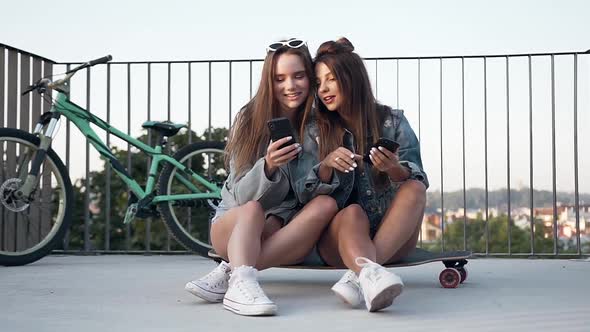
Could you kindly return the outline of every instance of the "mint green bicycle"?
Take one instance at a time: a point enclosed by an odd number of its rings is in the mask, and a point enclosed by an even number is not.
[[[61,243],[71,222],[73,206],[73,191],[68,171],[59,157],[51,147],[62,116],[70,120],[84,135],[92,146],[108,161],[115,172],[128,187],[132,195],[125,218],[126,224],[134,218],[161,217],[172,235],[185,247],[206,257],[211,247],[208,240],[208,224],[220,200],[221,186],[227,175],[224,165],[224,143],[207,141],[190,144],[180,149],[171,157],[163,152],[168,138],[176,134],[187,125],[164,122],[146,122],[141,126],[156,133],[158,143],[153,147],[125,134],[71,101],[68,96],[70,79],[79,70],[111,61],[111,55],[83,64],[66,72],[64,78],[52,82],[48,77],[41,79],[27,89],[22,95],[35,91],[51,99],[51,89],[58,92],[50,110],[41,116],[33,133],[9,128],[0,128],[0,214],[0,265],[12,266],[32,263],[48,254]],[[128,172],[90,126],[90,124],[126,141],[148,155],[151,159],[147,182],[143,188]]]

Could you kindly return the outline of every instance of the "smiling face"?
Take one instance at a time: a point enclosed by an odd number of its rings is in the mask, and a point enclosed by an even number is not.
[[[320,62],[316,64],[315,69],[317,79],[318,93],[319,98],[329,111],[338,111],[343,101],[343,97],[340,91],[340,87],[336,78],[326,64]]]
[[[306,100],[309,94],[309,90],[310,84],[308,75],[306,73],[304,64],[299,55],[286,53],[279,56],[276,63],[275,74],[273,78],[273,89],[274,95],[280,106],[283,115],[287,115],[292,112],[296,111]]]

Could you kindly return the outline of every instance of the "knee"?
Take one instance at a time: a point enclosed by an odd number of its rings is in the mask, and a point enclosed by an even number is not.
[[[335,199],[330,196],[326,195],[321,195],[314,198],[309,204],[313,204],[313,208],[324,215],[329,215],[334,216],[338,210],[338,207]]]
[[[368,228],[369,224],[367,214],[359,204],[351,204],[340,211],[335,219],[334,225],[340,229],[357,229],[361,228],[363,229]]]
[[[411,200],[415,204],[418,206],[425,206],[426,202],[426,189],[425,185],[421,182],[417,180],[406,180],[400,187],[397,196],[400,196],[407,200]]]
[[[248,202],[241,206],[241,211],[239,211],[245,215],[254,217],[264,213],[264,211],[261,204],[257,201],[248,201]]]
[[[358,204],[352,204],[341,210],[343,218],[349,220],[357,220],[366,218],[366,213],[362,207]]]
[[[241,223],[245,223],[264,224],[264,211],[260,203],[256,201],[250,201],[239,207],[240,210],[238,215],[238,219],[239,219]]]

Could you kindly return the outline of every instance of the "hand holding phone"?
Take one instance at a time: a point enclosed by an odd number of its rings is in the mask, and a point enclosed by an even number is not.
[[[296,143],[295,136],[295,132],[289,120],[285,117],[275,118],[276,119],[269,120],[267,124],[269,128],[272,141],[275,142],[285,137],[291,136],[293,139],[281,145],[278,149],[281,149],[289,145]]]
[[[372,164],[372,162],[369,156],[370,156],[370,152],[372,148],[377,148],[380,146],[385,148],[391,152],[396,153],[399,147],[399,143],[396,142],[390,139],[381,137],[375,144],[373,144],[367,151],[363,159],[364,161]]]
[[[295,139],[295,132],[292,127],[290,121],[286,118],[282,117],[268,121],[267,125],[268,125],[272,142],[268,147],[265,158],[266,162],[265,167],[265,171],[268,177],[279,167],[287,163],[296,158],[302,149]]]

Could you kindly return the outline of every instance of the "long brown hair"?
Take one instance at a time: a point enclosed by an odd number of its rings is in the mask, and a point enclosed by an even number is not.
[[[268,52],[264,61],[259,88],[254,96],[240,111],[236,116],[234,123],[230,131],[226,148],[226,167],[229,167],[229,161],[233,160],[235,172],[241,174],[254,164],[256,160],[266,153],[263,149],[270,140],[270,134],[267,127],[267,121],[280,116],[280,106],[274,95],[273,84],[278,59],[283,54],[293,54],[298,56],[304,64],[306,75],[309,80],[309,90],[306,102],[302,104],[296,116],[296,120],[293,124],[294,128],[299,131],[301,138],[303,132],[302,119],[305,114],[311,111],[314,102],[315,76],[312,59],[307,45],[296,48],[284,46],[273,52]]]
[[[344,37],[334,41],[324,42],[318,49],[315,60],[315,64],[322,63],[327,66],[336,80],[343,98],[338,112],[329,111],[321,100],[317,99],[317,106],[316,118],[320,134],[319,139],[320,143],[319,156],[320,160],[324,159],[328,154],[342,145],[344,127],[353,133],[355,140],[355,152],[361,155],[365,154],[369,143],[375,143],[380,136],[380,128],[378,124],[378,114],[376,110],[376,101],[372,91],[370,80],[363,61],[358,54],[354,53],[354,47],[350,41]],[[304,116],[304,121],[311,117],[311,113],[307,112]],[[346,118],[352,120],[346,124],[341,114]]]

